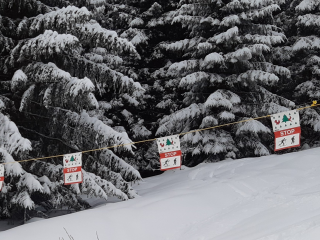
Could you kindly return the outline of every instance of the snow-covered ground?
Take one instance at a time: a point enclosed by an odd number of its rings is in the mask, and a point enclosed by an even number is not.
[[[141,197],[130,201],[106,204],[94,209],[31,223],[5,231],[0,232],[0,240],[50,240],[69,239],[63,228],[67,230],[74,240],[96,240],[98,235],[100,240],[222,240],[318,240],[320,235],[320,148],[280,156],[274,155],[265,157],[225,161],[209,164],[202,164],[194,168],[166,172],[159,176],[148,178],[136,188]]]

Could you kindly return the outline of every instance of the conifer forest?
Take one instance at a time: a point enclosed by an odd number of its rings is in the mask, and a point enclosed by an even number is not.
[[[121,147],[84,153],[82,158],[83,180],[82,184],[64,185],[62,177],[62,158],[55,157],[37,161],[28,161],[5,165],[6,175],[4,186],[0,194],[0,219],[29,219],[35,216],[45,216],[47,211],[65,207],[77,211],[91,207],[80,194],[106,199],[112,195],[124,201],[138,196],[132,184],[150,176],[161,174],[156,141],[149,141],[132,145],[126,144],[273,114],[311,105],[313,100],[320,100],[320,0],[88,0],[0,0],[0,163],[52,156],[116,145]],[[184,166],[191,167],[204,163],[274,154],[274,138],[270,119],[261,119],[183,135],[180,140]],[[279,154],[320,147],[320,108],[308,108],[299,112],[302,128],[300,148],[284,150]]]

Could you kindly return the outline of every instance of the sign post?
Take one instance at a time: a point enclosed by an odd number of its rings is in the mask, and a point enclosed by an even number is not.
[[[278,151],[281,150],[300,146],[300,138],[301,134],[300,119],[299,114],[297,110],[291,110],[293,111],[289,111],[275,114],[271,115],[272,124],[275,137],[275,146],[274,151]]]
[[[180,147],[180,142],[179,135],[174,135],[170,136],[156,139],[160,156],[160,169],[163,171],[179,168],[181,167],[181,161],[182,153]]]
[[[81,168],[82,168],[82,153],[80,152],[77,153],[67,154],[63,156],[63,164],[64,170],[63,168],[64,178],[64,184],[67,185],[78,183],[82,183],[83,179]]]

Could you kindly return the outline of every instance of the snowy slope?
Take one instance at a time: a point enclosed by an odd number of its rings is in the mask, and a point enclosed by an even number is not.
[[[64,227],[75,240],[95,240],[97,231],[100,240],[204,240],[208,239],[217,240],[282,240],[286,239],[294,240],[303,239],[312,240],[319,239],[320,233],[320,148],[279,156],[274,155],[265,157],[225,161],[209,164],[202,164],[194,168],[166,172],[159,176],[145,179],[145,182],[136,187],[141,197],[130,201],[109,204],[90,210],[68,215],[35,222],[0,233],[0,240],[47,240],[63,238],[69,239],[63,229]]]

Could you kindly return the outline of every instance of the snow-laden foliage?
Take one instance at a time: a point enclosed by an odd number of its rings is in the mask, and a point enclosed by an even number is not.
[[[162,119],[161,120],[159,124],[160,125],[156,133],[156,135],[167,135],[174,134],[180,132],[184,130],[189,130],[192,125],[193,120],[194,121],[201,116],[202,112],[202,105],[193,104],[188,107],[184,109],[182,109],[170,115],[166,116]]]
[[[258,82],[267,85],[275,85],[279,80],[279,79],[275,74],[266,72],[259,70],[250,70],[246,72],[239,75],[237,79],[239,81],[248,81],[249,83],[252,82]]]
[[[41,84],[41,92],[44,93],[39,95],[43,98],[40,100],[46,107],[55,106],[72,109],[93,108],[99,108],[98,103],[95,97],[92,93],[95,89],[94,84],[87,77],[80,79],[73,77],[67,72],[60,69],[53,63],[44,64],[39,62],[34,62],[25,67],[24,72],[17,70],[13,77],[11,87],[12,90],[24,90],[31,85],[31,87],[24,94],[21,103],[21,110],[27,107],[27,102],[36,101],[39,96],[33,96],[34,92],[35,84]]]
[[[302,0],[298,6],[296,6],[295,10],[301,12],[313,11],[317,9],[319,9],[320,5],[319,1],[315,0],[303,0],[303,2]]]
[[[236,94],[228,90],[223,90],[219,89],[210,95],[204,105],[205,107],[210,108],[217,107],[221,107],[229,109],[232,109],[234,105],[239,104],[241,101],[240,97]]]
[[[309,36],[307,37],[303,37],[299,38],[293,46],[293,51],[308,50],[319,50],[320,48],[320,38],[319,38],[315,36]]]
[[[10,121],[10,119],[6,116],[4,114],[0,113],[0,123],[1,121],[0,130],[0,148],[4,149],[5,150],[10,154],[19,154],[19,152],[22,152],[31,150],[31,142],[27,139],[21,136],[21,135],[17,127],[14,122]]]
[[[143,119],[135,118],[132,124],[133,130],[128,126],[121,132],[116,131],[115,125],[122,121],[116,111],[108,114],[113,115],[104,122],[93,116],[88,116],[93,108],[102,115],[109,110],[108,103],[114,111],[127,104],[128,108],[144,109],[145,100],[144,89],[137,81],[138,76],[132,68],[128,67],[131,61],[139,61],[140,57],[134,45],[127,39],[119,37],[117,31],[106,29],[103,13],[107,8],[105,0],[73,1],[73,6],[67,1],[46,1],[22,0],[16,1],[6,0],[0,2],[0,73],[3,78],[0,82],[0,117],[2,124],[0,128],[0,161],[11,164],[6,164],[5,194],[0,193],[0,217],[9,217],[22,212],[27,219],[39,209],[43,212],[58,207],[67,207],[78,211],[89,206],[79,195],[85,193],[106,199],[113,195],[125,200],[136,197],[136,192],[130,187],[130,182],[142,180],[139,172],[129,164],[134,157],[128,134],[135,138],[148,136],[152,133],[143,124]],[[107,154],[90,154],[83,156],[84,183],[67,187],[63,185],[61,159],[55,158],[44,161],[27,162],[21,165],[15,162],[16,160],[63,154],[77,151],[100,148],[119,144],[124,146],[114,149]],[[102,104],[101,109],[96,97],[97,93]],[[8,101],[4,96],[9,96]]]

